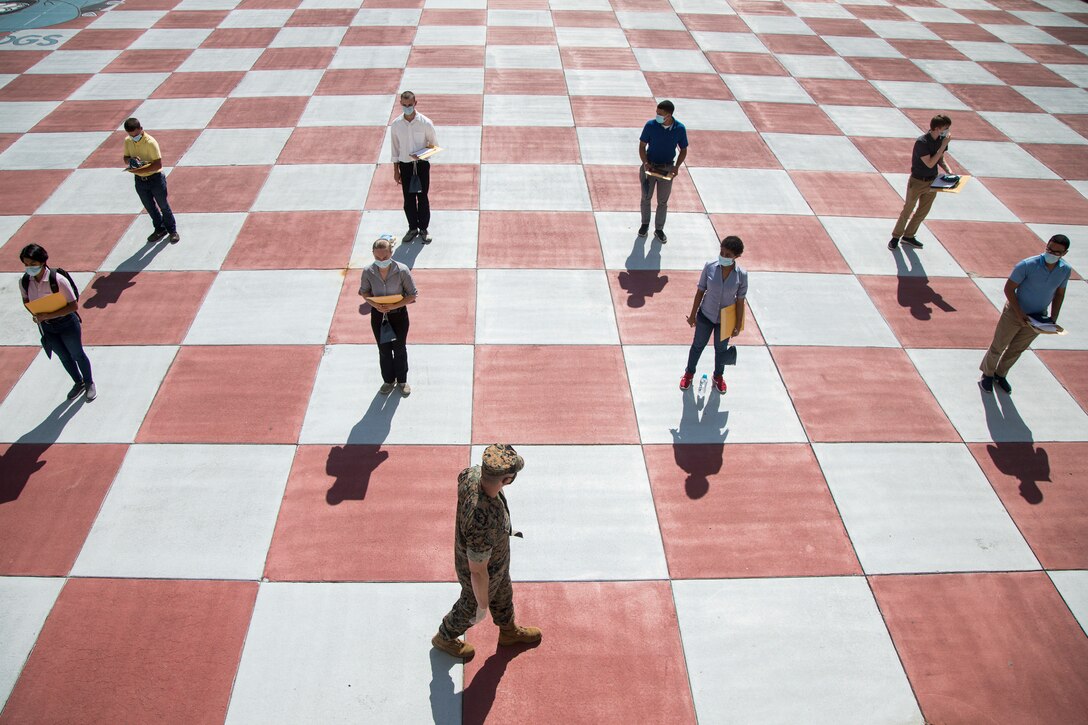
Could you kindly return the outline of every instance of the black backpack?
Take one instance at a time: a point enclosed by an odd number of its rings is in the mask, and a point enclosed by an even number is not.
[[[79,290],[73,279],[68,272],[60,268],[50,268],[48,277],[51,291],[56,294],[59,290],[59,286],[57,280],[57,274],[63,275],[69,283],[75,296],[75,302],[79,300]],[[30,275],[24,272],[22,276],[20,284],[24,301],[28,299],[28,295]],[[76,313],[78,318],[78,311]]]

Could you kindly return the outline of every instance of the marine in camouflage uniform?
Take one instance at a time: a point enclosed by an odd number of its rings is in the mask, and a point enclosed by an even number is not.
[[[500,629],[499,644],[533,643],[540,640],[540,630],[515,626],[512,586],[510,576],[510,537],[522,535],[512,529],[509,507],[501,488],[511,482],[524,465],[524,460],[510,445],[492,445],[485,450],[481,465],[464,469],[458,476],[458,499],[455,532],[455,567],[462,589],[461,596],[443,620],[438,633],[432,641],[435,646],[455,656],[471,659],[475,649],[458,638],[472,626],[478,607],[472,584],[471,562],[487,565],[489,609],[493,619]],[[494,496],[487,491],[488,486],[496,492]]]

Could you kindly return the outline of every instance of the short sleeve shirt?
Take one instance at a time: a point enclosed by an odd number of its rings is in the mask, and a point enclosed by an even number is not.
[[[481,471],[479,465],[463,470],[458,477],[458,502],[456,528],[456,552],[458,560],[463,556],[469,560],[479,562],[487,560],[495,549],[509,546],[509,537],[512,532],[509,511],[502,493],[493,499],[484,492],[481,485]]]
[[[1023,260],[1015,265],[1008,279],[1019,285],[1015,293],[1023,313],[1030,315],[1047,312],[1057,290],[1066,288],[1072,269],[1064,260],[1060,259],[1053,269],[1048,271],[1043,255],[1038,255]]]
[[[376,264],[372,264],[363,269],[359,290],[362,295],[372,297],[399,294],[407,296],[419,296],[409,268],[402,263],[394,261],[389,267],[387,277],[383,280]]]
[[[942,142],[940,138],[934,140],[930,134],[926,133],[916,139],[912,155],[911,175],[916,178],[926,180],[934,180],[938,174],[938,165],[936,164],[931,168],[921,161],[922,157],[931,155],[937,152]]]
[[[131,137],[127,137],[124,143],[124,156],[137,157],[146,164],[162,159],[159,146],[156,140],[149,134],[145,130],[139,142],[134,141]],[[139,176],[148,176],[159,172],[134,172]]]
[[[715,324],[719,322],[721,309],[729,306],[746,297],[748,286],[748,277],[747,272],[735,264],[732,272],[727,278],[723,278],[724,269],[717,260],[705,264],[697,286],[705,292],[700,307],[700,312]]]
[[[25,301],[29,302],[51,294],[53,293],[49,282],[50,268],[46,267],[40,281],[36,281],[32,276],[28,281],[28,287]],[[69,282],[63,275],[58,273],[56,276],[56,280],[58,287],[58,292],[62,293],[69,303],[76,301],[76,295]],[[22,291],[21,281],[17,281],[21,295]]]
[[[646,156],[650,163],[660,165],[672,163],[676,155],[676,148],[684,149],[689,146],[685,126],[674,118],[671,126],[667,128],[655,120],[651,120],[646,123],[640,137],[641,142],[647,143]]]

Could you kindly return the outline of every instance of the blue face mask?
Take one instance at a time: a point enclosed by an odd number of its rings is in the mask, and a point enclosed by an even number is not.
[[[728,258],[723,256],[719,256],[719,261],[721,266],[728,267],[733,266],[735,262],[734,258]]]
[[[656,121],[660,124],[664,124],[666,120],[665,116],[658,114],[656,117]]]
[[[1043,253],[1044,261],[1048,264],[1056,264],[1060,259],[1060,257],[1049,253]]]
[[[34,277],[38,275],[42,271],[42,266],[26,266],[26,272],[29,276]]]
[[[142,133],[136,136],[132,137],[131,137],[134,142],[138,142],[142,139],[143,135]]]
[[[415,112],[415,106],[402,106],[402,110],[405,117],[410,116]]]
[[[389,259],[385,260],[375,260],[374,264],[380,268],[384,269],[389,267],[392,263],[393,259]]]

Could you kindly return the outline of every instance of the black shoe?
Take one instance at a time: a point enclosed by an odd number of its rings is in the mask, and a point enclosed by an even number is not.
[[[993,379],[1000,388],[1007,394],[1011,394],[1012,390],[1012,387],[1005,377],[995,375]]]
[[[167,236],[168,232],[165,230],[155,230],[152,234],[147,237],[147,243],[155,243]]]
[[[169,244],[177,244],[180,240],[180,236],[176,231],[169,234]]]
[[[978,384],[984,393],[989,394],[993,394],[993,389],[994,377],[983,375]]]
[[[663,230],[664,229],[657,229],[654,234],[655,238],[663,244],[667,242],[667,237]]]
[[[639,237],[643,237],[647,236],[649,228],[649,224],[644,224],[639,227],[638,234]]]
[[[893,250],[897,248],[899,244],[900,238],[898,237],[892,237],[888,244],[888,249]]]
[[[908,237],[904,236],[901,241],[905,245],[907,245],[916,249],[921,249],[924,247],[923,243],[919,242],[916,238],[912,237]]]
[[[418,234],[418,230],[414,229],[409,229],[407,233],[402,237],[402,244],[406,244],[411,242]]]
[[[69,401],[74,399],[84,392],[85,388],[85,384],[82,382],[80,382],[75,384],[66,396]]]
[[[432,238],[426,229],[421,229],[418,233],[422,244],[426,245],[432,243]]]

